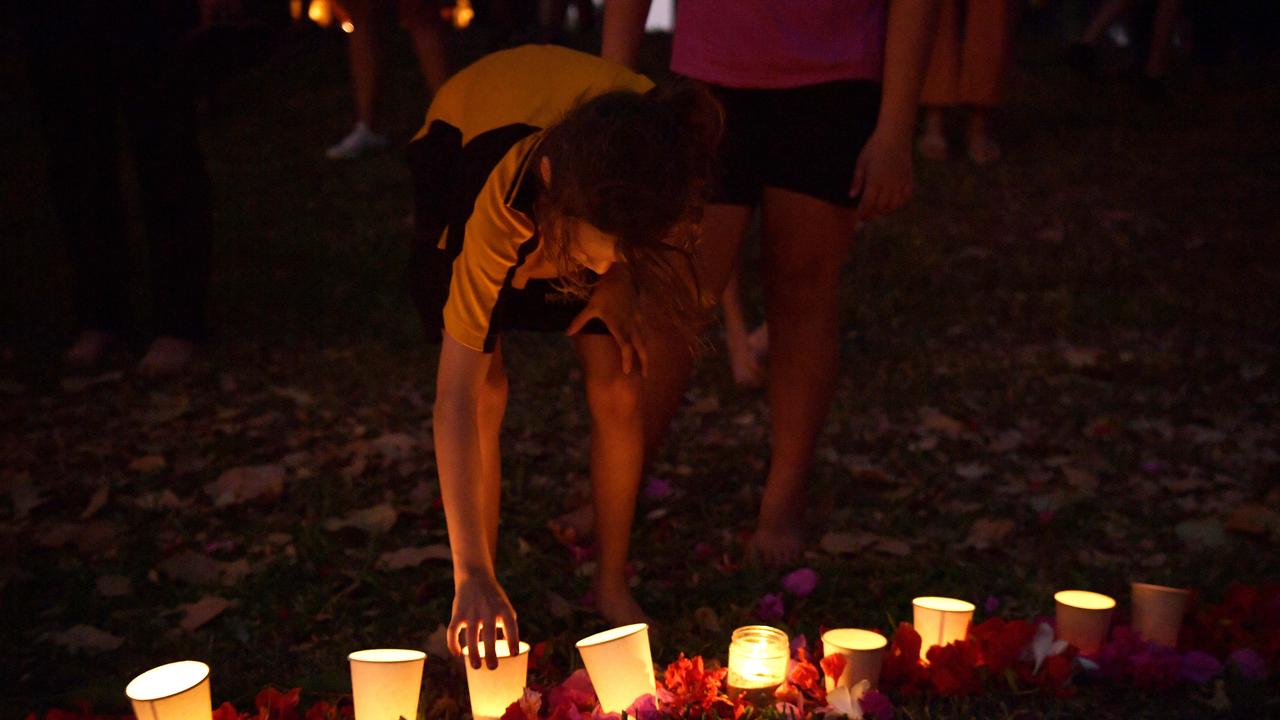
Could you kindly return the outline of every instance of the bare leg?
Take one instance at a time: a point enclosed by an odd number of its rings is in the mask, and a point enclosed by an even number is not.
[[[1180,9],[1180,0],[1160,0],[1157,4],[1152,26],[1151,46],[1144,68],[1144,72],[1150,79],[1163,79],[1167,73],[1169,64],[1173,38]]]
[[[501,459],[499,438],[508,396],[508,381],[505,373],[502,350],[500,344],[495,350],[484,383],[476,420],[479,426],[480,450],[484,479],[479,485],[483,493],[484,525],[489,546],[496,559],[500,505]]]
[[[1082,36],[1080,42],[1091,45],[1097,43],[1120,15],[1127,11],[1133,5],[1133,0],[1107,0],[1095,13]]]
[[[447,80],[449,75],[445,44],[446,36],[438,17],[430,17],[423,11],[415,13],[406,19],[405,26],[412,39],[422,75],[429,94],[433,97]]]
[[[917,150],[922,157],[933,160],[946,160],[948,153],[947,143],[944,130],[944,111],[942,107],[936,106],[926,106],[924,113],[924,129],[917,143]]]
[[[354,29],[349,38],[349,54],[352,85],[357,120],[373,130],[378,129],[378,107],[380,92],[382,58],[384,37],[385,5],[379,0],[347,0],[345,6],[349,10]]]
[[[766,312],[771,335],[767,393],[770,409],[771,461],[753,548],[766,563],[779,564],[796,559],[801,548],[804,491],[816,443],[825,421],[838,370],[839,324],[838,292],[840,272],[848,255],[856,222],[855,211],[787,190],[766,188],[764,199],[764,255],[763,272]]]
[[[743,305],[739,280],[740,272],[735,270],[730,276],[721,300],[724,321],[726,345],[732,374],[736,384],[747,387],[759,387],[762,381],[762,370],[759,356],[752,348]]]
[[[613,339],[606,335],[579,335],[573,340],[582,364],[592,424],[590,459],[595,513],[597,518],[597,564],[594,581],[597,608],[602,616],[615,625],[647,621],[644,612],[631,595],[626,574],[627,555],[644,457],[644,435],[641,395],[642,384],[640,374],[623,374],[620,354]]]

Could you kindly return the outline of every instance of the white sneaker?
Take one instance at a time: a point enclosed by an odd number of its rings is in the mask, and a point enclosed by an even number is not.
[[[326,158],[338,160],[354,159],[385,150],[389,144],[386,136],[372,131],[364,122],[358,122],[350,133],[339,142],[326,150]]]

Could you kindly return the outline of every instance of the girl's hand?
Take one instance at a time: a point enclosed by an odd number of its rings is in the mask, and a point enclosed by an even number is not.
[[[638,365],[642,376],[647,376],[648,359],[638,312],[638,300],[626,269],[616,265],[596,283],[585,307],[572,321],[566,332],[569,336],[576,335],[592,318],[598,318],[605,324],[618,345],[624,374],[630,374],[634,363]]]
[[[504,590],[492,576],[466,577],[456,585],[453,607],[453,615],[447,632],[449,648],[455,655],[462,653],[462,647],[467,648],[467,656],[472,667],[478,670],[481,666],[480,643],[484,645],[484,664],[490,669],[496,669],[498,662],[496,648],[498,628],[502,628],[511,656],[518,655],[519,635],[515,612]],[[459,641],[459,634],[464,634],[464,640]]]
[[[881,132],[878,128],[872,135],[859,155],[849,196],[860,200],[856,208],[860,220],[865,220],[894,211],[906,203],[913,193],[911,139],[909,134]]]

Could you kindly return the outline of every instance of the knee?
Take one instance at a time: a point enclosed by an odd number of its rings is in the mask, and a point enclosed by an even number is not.
[[[618,372],[607,376],[588,378],[586,384],[587,398],[593,420],[597,422],[608,422],[622,420],[631,420],[639,418],[641,413],[641,401],[640,384],[636,375],[626,375]]]

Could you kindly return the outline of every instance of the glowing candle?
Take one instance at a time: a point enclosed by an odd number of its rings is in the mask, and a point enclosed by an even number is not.
[[[838,654],[843,656],[846,662],[842,674],[838,677],[825,677],[826,690],[830,691],[837,687],[846,687],[851,688],[864,679],[874,688],[877,684],[888,640],[877,632],[861,629],[843,628],[826,631],[822,636],[823,646],[823,657]]]
[[[138,720],[211,720],[212,712],[210,685],[210,669],[206,664],[196,661],[181,661],[160,666],[147,671],[134,678],[127,686],[125,692],[132,704],[134,713]]]
[[[355,720],[416,720],[426,654],[420,651],[403,649],[371,649],[354,652],[349,655],[352,684]]]
[[[638,623],[608,630],[580,640],[576,644],[604,712],[623,712],[642,696],[656,694],[656,686],[648,634],[648,624]]]
[[[525,687],[530,646],[524,642],[519,643],[518,655],[510,655],[508,643],[504,640],[498,640],[495,651],[498,659],[497,667],[491,671],[483,663],[480,669],[474,669],[469,661],[465,663],[468,687],[473,717],[477,720],[498,720],[510,705],[521,698]],[[479,656],[485,659],[486,653],[484,645],[479,645]],[[464,659],[469,658],[469,648],[463,648]]]
[[[789,656],[789,640],[785,633],[771,626],[743,626],[733,631],[729,651],[727,683],[731,689],[742,691],[773,689],[785,680]]]
[[[922,638],[920,653],[921,660],[927,659],[928,650],[935,646],[945,645],[966,638],[975,608],[974,604],[949,597],[918,597],[913,600],[913,626]]]
[[[1111,597],[1094,592],[1079,590],[1065,590],[1055,593],[1057,636],[1078,648],[1082,654],[1094,654],[1102,645],[1106,639],[1115,602]]]

